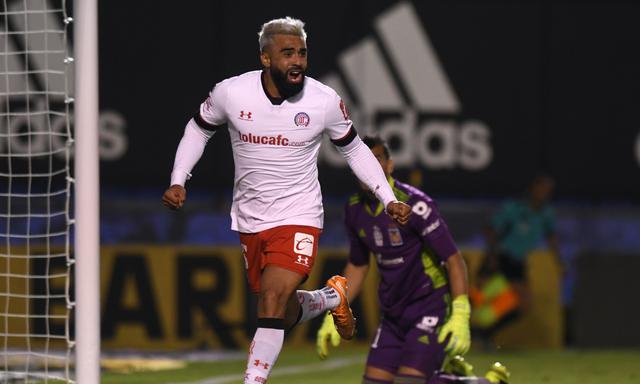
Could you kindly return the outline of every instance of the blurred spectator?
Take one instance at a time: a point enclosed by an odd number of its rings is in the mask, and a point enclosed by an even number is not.
[[[526,268],[527,256],[537,247],[541,240],[546,240],[549,248],[560,262],[554,212],[549,203],[554,187],[554,180],[546,175],[538,175],[531,182],[523,199],[507,201],[493,217],[485,232],[487,239],[488,247],[484,264],[478,276],[478,284],[469,291],[474,308],[471,325],[487,338],[531,307],[531,297]]]

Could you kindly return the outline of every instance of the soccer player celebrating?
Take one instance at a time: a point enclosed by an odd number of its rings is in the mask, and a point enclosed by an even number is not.
[[[363,185],[363,192],[352,196],[345,208],[345,222],[350,242],[350,255],[344,273],[350,284],[347,297],[350,301],[357,296],[368,271],[370,254],[375,257],[381,277],[378,294],[383,318],[370,348],[363,384],[384,383],[430,384],[449,383],[506,383],[509,375],[505,367],[495,363],[486,378],[458,377],[457,374],[472,375],[471,367],[458,356],[466,353],[470,346],[470,333],[469,326],[470,308],[467,292],[468,287],[466,265],[450,233],[433,200],[421,191],[392,178],[393,163],[385,142],[378,138],[366,137],[363,141],[370,148],[382,167],[398,200],[405,202],[413,208],[408,223],[400,225],[382,214],[384,208]],[[335,346],[340,343],[331,317],[326,317],[317,335],[317,346],[320,357],[325,358],[328,353],[328,341]],[[439,372],[447,354],[453,357],[444,372]]]
[[[241,74],[218,83],[187,125],[177,150],[170,187],[163,195],[163,203],[172,210],[182,207],[186,198],[185,182],[191,176],[190,172],[201,156],[208,140],[226,123],[229,130],[235,165],[235,179],[231,211],[232,229],[238,231],[250,287],[258,296],[258,325],[250,347],[244,383],[265,383],[282,347],[285,329],[330,310],[339,333],[345,339],[353,338],[355,323],[347,298],[347,280],[339,275],[329,279],[325,288],[314,291],[295,290],[309,275],[316,257],[319,237],[323,224],[322,198],[318,179],[317,158],[323,134],[327,134],[357,176],[378,198],[389,216],[400,225],[407,223],[411,210],[409,206],[397,200],[373,154],[357,135],[343,102],[333,89],[305,75],[307,64],[306,32],[302,21],[287,17],[266,22],[259,33],[260,60],[264,69]]]

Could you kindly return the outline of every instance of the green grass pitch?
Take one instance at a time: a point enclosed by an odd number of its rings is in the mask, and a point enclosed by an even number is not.
[[[473,364],[477,375],[483,375],[487,368],[495,361],[500,361],[508,367],[512,374],[511,384],[539,384],[543,383],[566,384],[602,384],[606,383],[625,384],[640,384],[640,350],[590,351],[500,351],[488,353],[471,352],[466,359]],[[333,350],[329,359],[322,361],[317,358],[314,347],[285,347],[269,380],[270,384],[302,383],[307,384],[334,383],[360,383],[366,356],[367,346],[350,344]],[[246,360],[236,360],[221,362],[200,362],[190,363],[183,369],[123,374],[104,372],[102,376],[102,384],[187,383],[210,384],[240,383]]]

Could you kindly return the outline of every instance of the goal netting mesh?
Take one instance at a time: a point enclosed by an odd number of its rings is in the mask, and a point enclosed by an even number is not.
[[[72,20],[64,0],[0,0],[0,161],[0,311],[1,357],[0,382],[73,382],[73,373],[70,368],[73,347],[71,319],[73,308],[71,280],[73,261],[70,247],[73,223],[70,211],[73,181],[71,173],[70,158],[73,143],[70,125],[70,112],[73,102],[72,89],[73,60],[67,43]]]

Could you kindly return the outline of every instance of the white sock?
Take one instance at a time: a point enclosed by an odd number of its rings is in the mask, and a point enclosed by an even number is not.
[[[271,328],[257,328],[250,348],[246,371],[245,370],[244,384],[266,383],[269,375],[281,351],[284,339],[284,330]]]
[[[313,318],[323,313],[327,310],[331,310],[337,307],[341,301],[339,294],[332,287],[325,287],[319,290],[311,291],[298,290],[297,293],[299,302],[302,310],[302,314],[298,322],[298,324]]]

